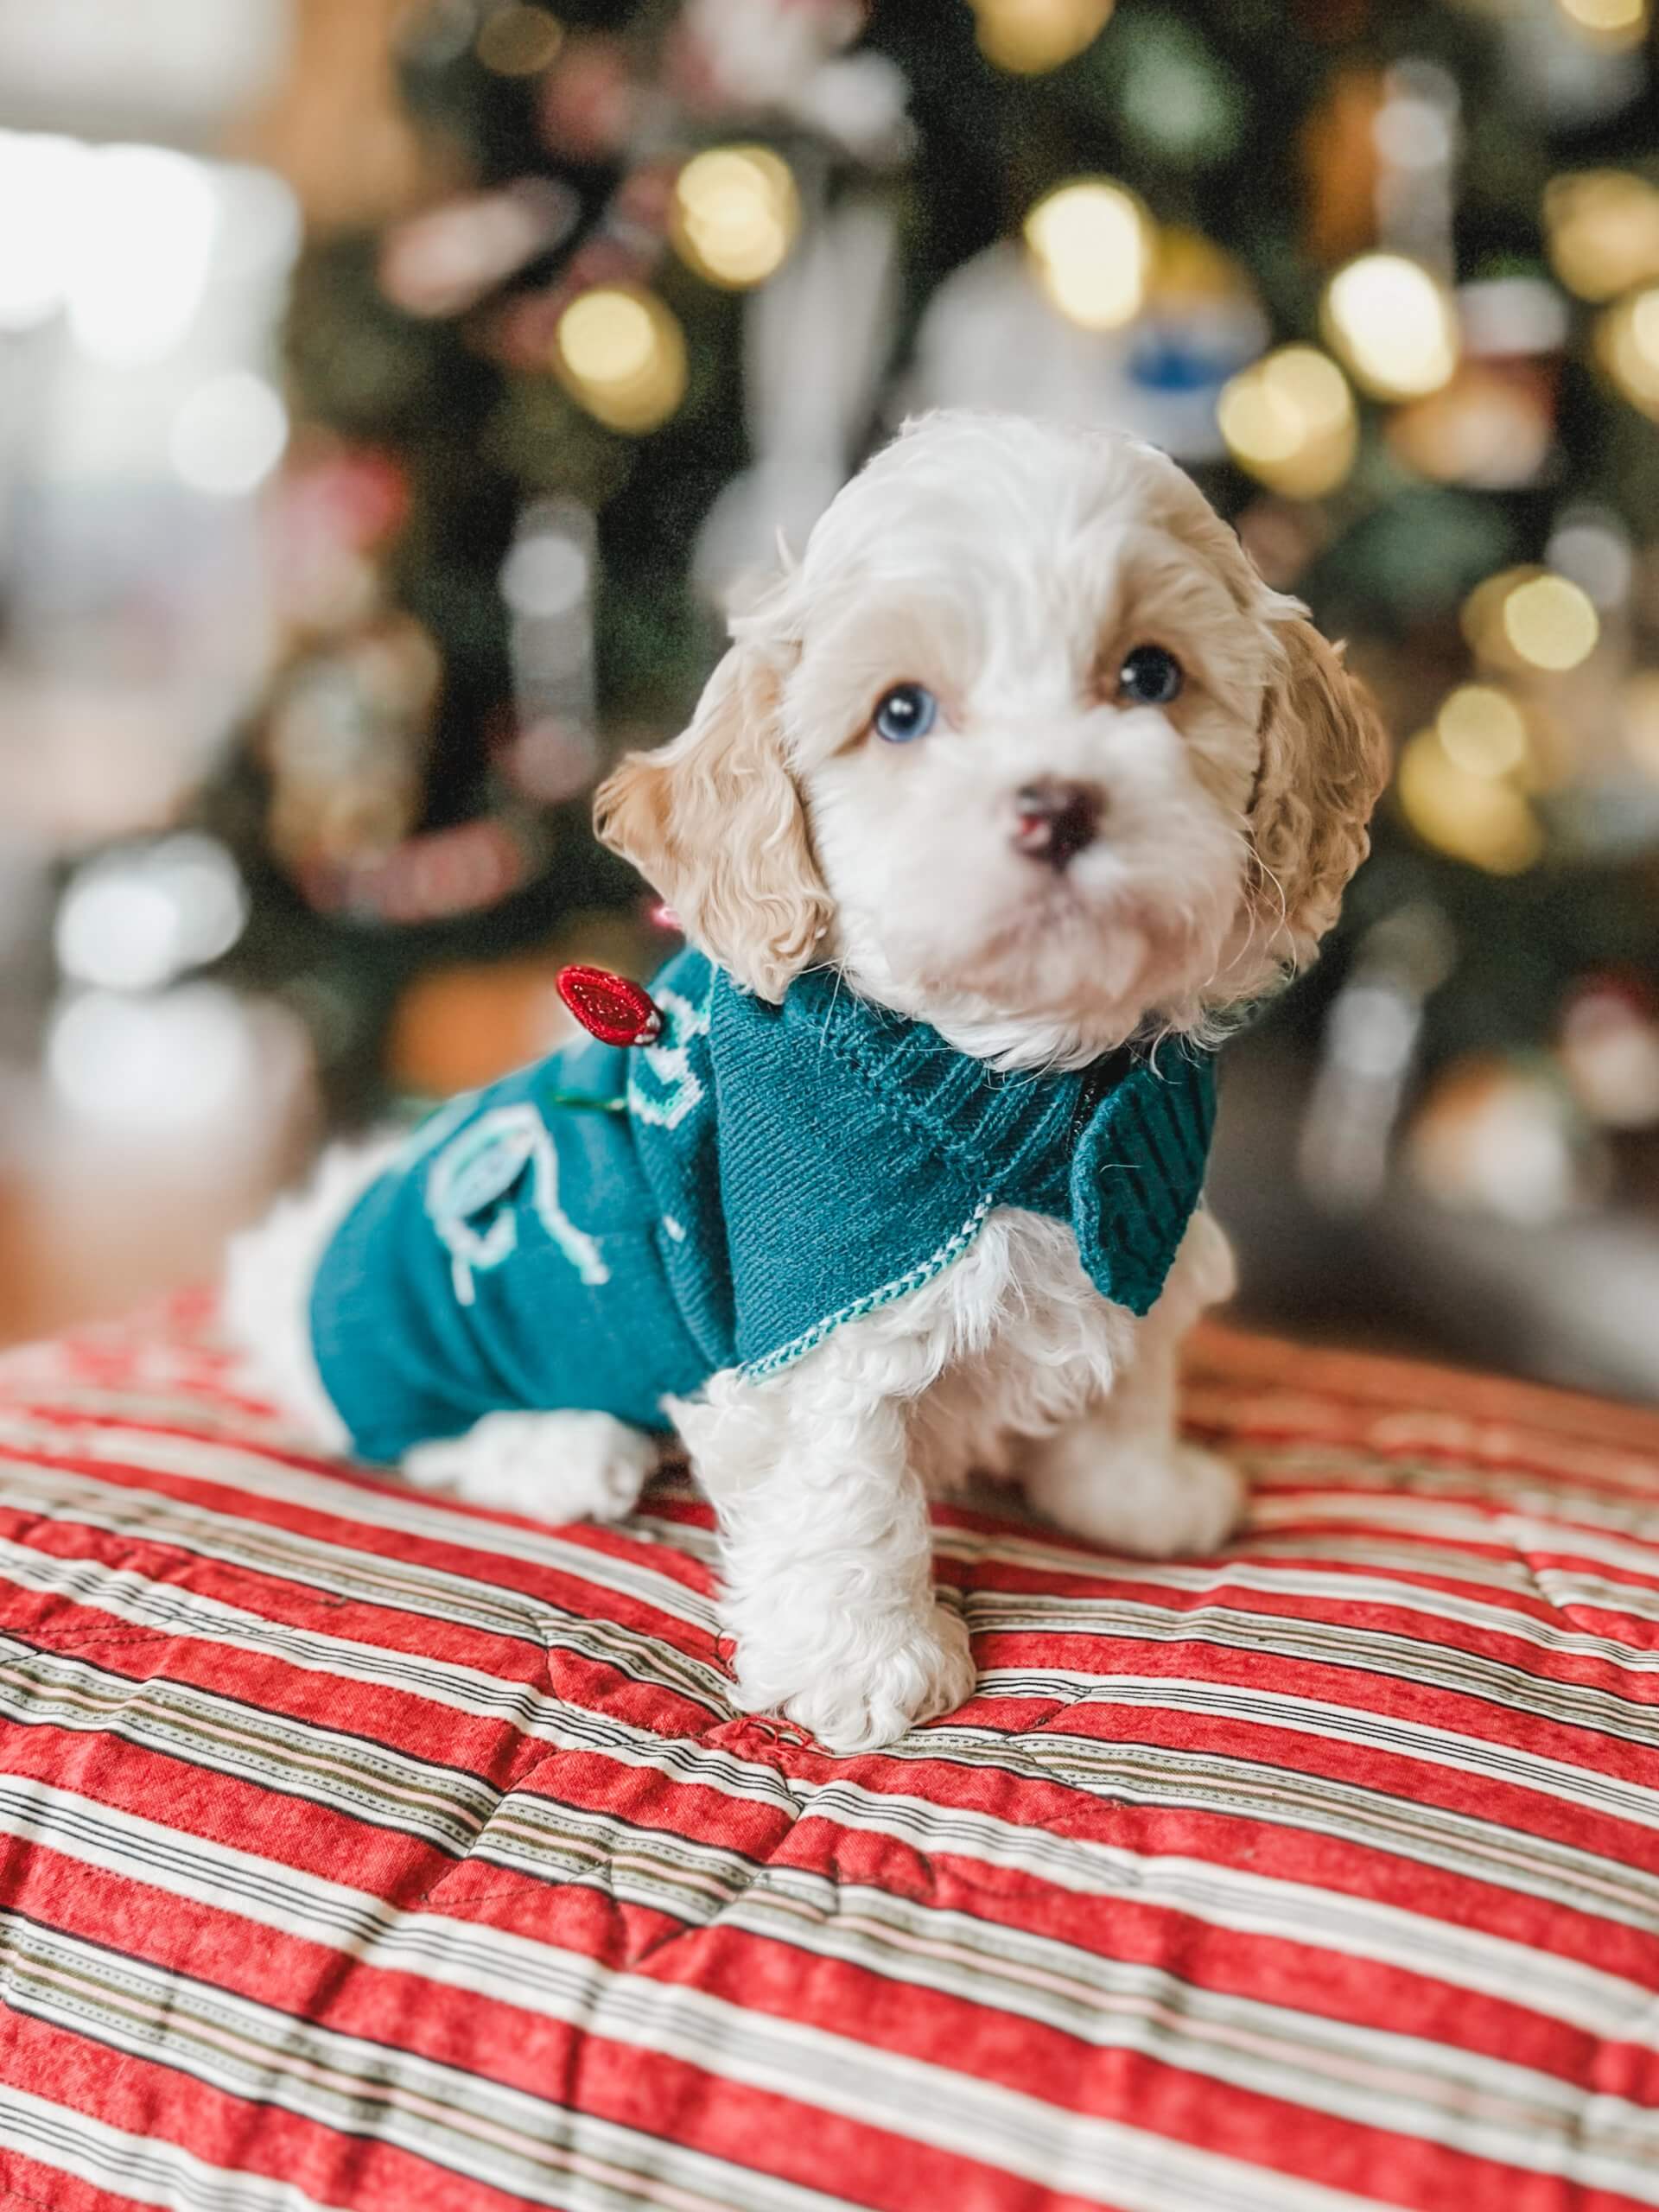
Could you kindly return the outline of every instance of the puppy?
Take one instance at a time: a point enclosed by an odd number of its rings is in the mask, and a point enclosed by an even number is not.
[[[1176,1355],[1193,1318],[1232,1288],[1230,1251],[1200,1200],[1214,1046],[1230,1018],[1312,959],[1366,846],[1388,747],[1368,702],[1296,602],[1269,591],[1189,480],[1139,442],[994,416],[944,413],[912,423],[839,495],[793,566],[740,619],[689,730],[658,753],[627,758],[599,793],[598,827],[677,912],[690,945],[653,987],[663,1032],[635,1049],[584,1044],[445,1109],[402,1151],[333,1154],[316,1183],[233,1249],[227,1311],[283,1398],[326,1442],[401,1464],[412,1480],[552,1519],[627,1512],[671,1427],[716,1508],[739,1701],[786,1714],[840,1753],[876,1747],[967,1698],[975,1680],[963,1621],[934,1597],[926,1500],[977,1471],[1020,1481],[1035,1509],[1091,1542],[1153,1556],[1214,1548],[1243,1504],[1236,1473],[1176,1434]]]

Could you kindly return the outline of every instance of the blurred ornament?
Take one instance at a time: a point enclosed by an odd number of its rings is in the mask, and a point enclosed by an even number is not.
[[[976,36],[981,50],[994,65],[1014,74],[1036,75],[1050,72],[1078,55],[1094,41],[1112,15],[1115,0],[971,0],[976,19]]]
[[[677,320],[657,296],[639,286],[608,285],[584,291],[563,311],[556,333],[554,365],[566,389],[598,420],[613,429],[640,435],[658,427],[677,410],[685,392],[687,372],[684,337]]]
[[[1429,728],[1410,738],[1402,751],[1395,784],[1400,806],[1412,829],[1429,845],[1498,876],[1518,874],[1534,865],[1543,855],[1543,832],[1527,796],[1506,775],[1470,766],[1452,757],[1438,728]]]
[[[294,187],[312,228],[368,228],[412,202],[429,180],[434,159],[416,133],[398,97],[393,65],[398,30],[408,0],[296,0],[289,68],[282,92],[232,141],[230,151],[276,170]]]
[[[301,872],[319,861],[331,865],[390,849],[406,834],[416,817],[442,675],[440,656],[429,633],[409,616],[394,616],[328,650],[304,657],[277,677],[260,740],[271,781],[269,831],[271,848],[288,868]]]
[[[1598,43],[1617,48],[1633,47],[1642,42],[1648,28],[1649,14],[1648,0],[1556,0],[1561,12],[1570,24]]]
[[[1373,243],[1376,230],[1376,188],[1380,162],[1374,127],[1384,99],[1382,74],[1376,68],[1345,66],[1334,70],[1302,129],[1301,155],[1307,181],[1304,198],[1307,252],[1316,264],[1328,266]]]
[[[480,26],[474,46],[479,60],[486,67],[502,76],[528,76],[541,73],[554,61],[564,40],[563,28],[556,17],[541,7],[520,3],[520,0],[505,0],[487,10]]]
[[[1376,193],[1377,235],[1382,245],[1449,275],[1453,263],[1454,168],[1461,142],[1461,98],[1456,79],[1438,61],[1409,56],[1395,63],[1383,74],[1382,103],[1372,122],[1372,135],[1378,158]]]
[[[569,798],[585,786],[598,764],[594,734],[594,598],[598,549],[594,513],[575,499],[550,499],[533,502],[525,508],[500,575],[500,589],[510,611],[517,733],[500,761],[502,772],[517,792],[546,805]]]
[[[1557,176],[1547,186],[1542,207],[1550,263],[1560,280],[1580,297],[1599,303],[1659,276],[1659,191],[1645,179],[1624,170],[1590,170]]]
[[[1148,155],[1189,169],[1202,169],[1228,159],[1237,149],[1248,118],[1248,101],[1241,80],[1223,64],[1197,27],[1173,12],[1126,10],[1114,35],[1114,105],[1124,137]]]
[[[776,572],[779,542],[798,548],[851,470],[890,365],[897,315],[899,248],[892,212],[872,199],[851,196],[810,228],[780,275],[747,302],[744,311],[744,413],[752,464],[722,486],[699,533],[692,572],[704,596],[723,604],[746,577]]]
[[[1217,411],[1219,427],[1235,461],[1273,489],[1296,499],[1315,499],[1336,489],[1351,470],[1357,446],[1357,421],[1352,395],[1340,369],[1329,356],[1309,346],[1290,346],[1279,348],[1234,377],[1221,392]]]
[[[1455,965],[1456,947],[1450,925],[1438,906],[1414,899],[1367,929],[1327,1017],[1298,1153],[1302,1183],[1325,1210],[1341,1214],[1360,1211],[1380,1198],[1386,1184],[1390,1146],[1420,1043],[1426,1005]]]
[[[1558,289],[1542,277],[1516,274],[1470,282],[1458,288],[1457,305],[1465,357],[1507,362],[1561,353],[1571,334],[1567,304]]]
[[[1292,499],[1256,498],[1237,518],[1236,526],[1241,541],[1264,582],[1273,589],[1292,591],[1328,539],[1329,530],[1319,510]]]
[[[1461,484],[1488,491],[1516,488],[1535,480],[1553,449],[1554,432],[1554,383],[1543,371],[1528,363],[1491,365],[1465,360],[1441,390],[1402,407],[1388,420],[1385,435],[1395,452],[1421,474],[1440,482]]]
[[[222,985],[197,982],[153,993],[86,989],[65,995],[53,1015],[45,1049],[48,1077],[56,1099],[70,1115],[122,1139],[195,1139],[258,1111],[263,1060],[260,1032],[251,1008]]]
[[[1542,1226],[1594,1204],[1605,1190],[1609,1167],[1605,1148],[1585,1121],[1560,1074],[1542,1057],[1489,1055],[1459,1059],[1440,1077],[1414,1116],[1406,1153],[1414,1179],[1433,1199],[1454,1211],[1481,1212],[1523,1226]]]
[[[1621,518],[1605,507],[1575,505],[1566,509],[1557,520],[1545,548],[1547,565],[1580,588],[1600,614],[1625,607],[1632,594],[1636,561],[1629,532]]]
[[[242,876],[229,852],[215,839],[188,831],[147,843],[115,849],[86,862],[73,876],[59,906],[54,931],[59,965],[66,976],[79,982],[119,990],[148,990],[218,959],[237,942],[248,919],[248,899]]]
[[[755,114],[792,110],[822,68],[857,37],[863,26],[865,10],[860,0],[685,0],[671,45],[668,66],[670,85],[695,111]]]
[[[1465,633],[1472,649],[1484,659],[1496,665],[1552,674],[1562,673],[1579,666],[1595,650],[1601,627],[1593,603],[1583,588],[1566,577],[1535,566],[1506,569],[1482,583],[1467,599],[1461,615]]]
[[[599,162],[617,156],[631,137],[642,96],[632,73],[627,50],[620,40],[598,33],[568,37],[556,64],[544,79],[538,104],[541,130],[551,152],[577,162]]]
[[[371,556],[403,526],[408,514],[410,494],[407,477],[397,461],[381,449],[314,441],[297,459],[291,459],[279,481],[269,518],[273,601],[280,621],[298,631],[345,631],[359,627],[368,620],[382,592],[379,574]]]
[[[542,854],[503,819],[493,816],[408,838],[379,856],[347,862],[321,856],[301,871],[302,887],[310,904],[320,912],[346,913],[361,920],[404,925],[448,919],[495,906],[525,881]]]
[[[1630,759],[1644,774],[1659,781],[1659,671],[1643,670],[1629,676],[1621,690],[1618,704],[1618,726],[1623,746]]]
[[[461,314],[533,258],[555,248],[572,229],[580,209],[575,194],[552,180],[526,179],[499,191],[467,195],[407,219],[388,232],[380,251],[380,289],[397,307],[419,318],[444,318]]]
[[[1448,290],[1423,265],[1395,253],[1375,252],[1351,261],[1332,279],[1325,296],[1323,315],[1327,339],[1364,390],[1378,398],[1395,400],[1425,396],[1448,383],[1458,364],[1459,336],[1455,313]]]
[[[748,289],[773,275],[788,254],[800,226],[801,209],[794,177],[786,162],[768,148],[756,144],[711,149],[693,157],[681,171],[673,194],[672,237],[676,248],[690,266],[718,285],[729,289]]]
[[[1152,271],[1156,234],[1149,213],[1136,195],[1107,178],[1079,178],[1050,193],[1030,211],[1023,226],[1026,242],[1039,278],[1052,301],[1071,321],[1088,330],[1114,329],[1135,318],[1143,304]]]
[[[1659,420],[1659,284],[1652,284],[1628,298],[1602,315],[1596,332],[1596,349],[1600,362],[1624,397],[1644,413]]]
[[[1560,1037],[1560,1058],[1580,1104],[1603,1127],[1624,1129],[1648,1128],[1659,1122],[1659,1011],[1651,986],[1638,976],[1615,974],[1589,976],[1569,995],[1562,1013]]]

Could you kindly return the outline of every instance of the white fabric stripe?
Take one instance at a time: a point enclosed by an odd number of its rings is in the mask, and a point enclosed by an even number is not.
[[[1398,2050],[1421,2051],[1415,2039],[1174,1982],[1160,1970],[1080,1951],[1052,1939],[788,1867],[771,1867],[719,1917],[721,1923],[971,2003],[1027,2018],[1099,2046],[1119,2040],[1108,2012],[1121,2015],[1127,2041],[1205,2071],[1207,2043],[1301,2047],[1313,2074],[1398,2075]],[[0,1833],[37,1842],[79,1863],[308,1942],[321,1942],[382,1971],[404,1971],[579,2024],[589,1999],[585,1988],[571,1996],[573,1968],[537,1943],[429,1908],[412,1915],[339,1883],[105,1808],[41,1783],[0,1781]],[[1659,2017],[1651,1991],[1596,1970],[1442,1927],[1450,1962],[1504,1967],[1508,1987],[1486,1993],[1546,2012],[1542,1984],[1567,1999],[1560,2016],[1591,2035],[1652,2047]],[[1402,1912],[1373,1912],[1341,1897],[1263,1885],[1282,1893],[1272,1918],[1257,1905],[1252,1930],[1306,1946],[1334,1934],[1333,1949],[1409,1970],[1428,1930]],[[1165,1910],[1192,1911],[1232,1929],[1249,1924],[1248,1913],[1216,1917],[1214,1870],[1166,1861],[1133,1894],[1144,1905],[1162,1875]],[[1448,2108],[1460,2110],[1463,2088],[1484,2078],[1489,2063],[1476,2054],[1431,2046]],[[1155,2033],[1136,2034],[1174,2007],[1180,2042],[1160,2054]],[[1567,2086],[1544,2076],[1546,2102],[1564,2117],[1576,2102]],[[1343,1940],[1350,1918],[1370,1923],[1371,1948],[1359,1952]],[[1377,1928],[1403,1927],[1410,1940],[1407,1955],[1376,1942]],[[1416,2104],[1433,2069],[1411,2063]],[[1209,2055],[1218,2078],[1233,2079],[1225,2050]],[[1308,2081],[1292,2051],[1286,2060],[1302,2091]]]
[[[511,1525],[431,1500],[394,1479],[354,1482],[319,1473],[249,1447],[244,1440],[189,1439],[100,1426],[66,1430],[16,1419],[10,1409],[0,1409],[0,1441],[34,1457],[101,1460],[266,1497],[280,1504],[302,1506],[337,1519],[361,1522],[442,1545],[534,1563],[628,1597],[696,1626],[709,1628],[714,1618],[710,1602],[672,1575],[593,1545],[563,1538],[553,1525]]]
[[[1376,1576],[1325,1573],[1242,1558],[1221,1569],[1136,1566],[1132,1580],[1200,1597],[1249,1592],[1263,1597],[1302,1598],[1327,1603],[1341,1615],[1333,1621],[1265,1608],[1244,1618],[1269,1624],[1288,1620],[1346,1636],[1349,1611],[1363,1605],[1465,1628],[1497,1639],[1531,1645],[1554,1656],[1588,1658],[1625,1671],[1659,1673],[1659,1649],[1643,1649],[1610,1636],[1577,1630],[1441,1588]],[[1032,1632],[1046,1626],[1067,1633],[1082,1632],[1102,1611],[1134,1608],[1144,1601],[1117,1597],[1007,1592],[994,1586],[971,1592],[964,1601],[987,1628]],[[1170,1618],[1197,1621],[1209,1613],[1172,1606],[1154,1608]],[[1470,1656],[1466,1646],[1458,1646],[1448,1656]]]
[[[1133,2212],[1166,2212],[1170,2200],[1264,2212],[1334,2212],[1367,2201],[1153,2135],[1116,2121],[1059,2110],[1027,2094],[770,2016],[757,2017],[684,1985],[604,1976],[579,2013],[587,2032],[705,2069],[728,2081],[999,2168],[1057,2193],[1103,2197]],[[13,1986],[18,2009],[99,2033],[100,2038],[219,2082],[234,2094],[257,2094],[321,2118],[332,2109],[360,2123],[358,2085],[372,2083],[379,2133],[433,2159],[443,2132],[467,2145],[477,2178],[509,2175],[521,2190],[544,2137],[548,2107],[512,2088],[442,2063],[292,2018],[224,1990],[205,1991],[156,1969],[12,1924],[10,1944],[30,1986]],[[1604,2140],[1629,2136],[1629,2149],[1599,2150],[1582,2142],[1576,2107],[1560,2141],[1533,2135],[1531,2170],[1567,2173],[1583,2185],[1622,2188],[1637,2202],[1659,2202],[1659,2164],[1648,2161],[1642,2136],[1659,2128],[1659,2118],[1605,2095],[1593,2100]],[[1462,2146],[1476,2152],[1493,2129],[1491,2120],[1468,2108],[1459,2119]],[[125,2016],[136,2005],[167,2024],[169,2041],[161,2051]],[[81,1993],[81,1974],[121,1986],[121,2012]],[[1415,2084],[1408,2073],[1399,2082],[1398,2101],[1409,2107]],[[682,2154],[653,2144],[665,2167]],[[588,2120],[569,2116],[578,2138]],[[687,2036],[688,2016],[704,2033]]]
[[[57,2105],[22,2089],[0,2082],[0,2145],[85,2183],[170,2212],[347,2212],[295,2187],[254,2173],[209,2166],[184,2148],[154,2135],[135,2138],[76,2110]]]
[[[49,1519],[173,1548],[359,1604],[442,1619],[491,1635],[603,1659],[634,1678],[716,1706],[724,1703],[728,1681],[721,1671],[659,1637],[558,1608],[553,1602],[398,1560],[306,1538],[263,1522],[179,1505],[166,1497],[76,1477],[24,1468],[21,1476],[4,1472],[5,1502]]]
[[[1049,1729],[1010,1739],[945,1723],[898,1746],[893,1756],[908,1760],[942,1757],[980,1767],[1007,1768],[1072,1787],[1129,1789],[1143,1801],[1223,1810],[1232,1775],[1231,1808],[1252,1818],[1291,1819],[1311,1833],[1338,1834],[1563,1904],[1645,1929],[1655,1918],[1649,1884],[1641,1873],[1567,1847],[1433,1808],[1432,1837],[1390,1797],[1325,1778],[1258,1769],[1243,1761],[1166,1750],[1155,1756],[1182,1779],[1134,1770],[1134,1747],[1055,1737]],[[83,1601],[122,1618],[239,1648],[266,1648],[288,1662],[349,1680],[375,1680],[481,1718],[501,1717],[556,1748],[593,1750],[624,1764],[773,1806],[804,1802],[829,1816],[887,1831],[887,1815],[860,1821],[844,1779],[818,1785],[687,1738],[668,1738],[444,1662],[390,1669],[385,1653],[308,1631],[286,1630],[252,1615],[138,1577],[0,1545],[0,1569],[10,1548],[17,1580],[57,1592],[78,1581]],[[925,1804],[910,1840],[920,1848],[956,1848],[996,1861],[1008,1847],[998,1822],[975,1829],[969,1816]],[[1014,1827],[1014,1865],[1046,1858],[1049,1840]],[[1052,1753],[1063,1746],[1074,1772],[1058,1771]],[[878,1792],[867,1803],[885,1808],[896,1799]],[[978,1840],[953,1847],[943,1839],[953,1834]]]
[[[1580,1812],[1589,1804],[1608,1816],[1659,1830],[1659,1791],[1587,1766],[1352,1706],[1253,1688],[1247,1689],[1178,1676],[1069,1676],[1058,1672],[1025,1675],[1012,1670],[1025,1695],[1048,1696],[1076,1707],[1096,1703],[1176,1709],[1218,1719],[1317,1737],[1323,1741],[1361,1745],[1406,1759],[1481,1775],[1567,1803]],[[1020,1739],[1028,1756],[1041,1765],[1051,1747],[1071,1741],[1052,1722]],[[989,1694],[1007,1694],[1003,1669],[984,1672],[980,1685]]]
[[[1539,1520],[1516,1511],[1484,1512],[1476,1506],[1446,1503],[1395,1490],[1359,1492],[1335,1488],[1311,1501],[1306,1493],[1283,1494],[1268,1486],[1252,1499],[1252,1523],[1264,1531],[1317,1520],[1321,1527],[1344,1522],[1378,1533],[1405,1529],[1424,1538],[1484,1548],[1507,1543],[1524,1559],[1534,1550],[1592,1560],[1650,1580],[1659,1569],[1659,1514],[1642,1516],[1642,1533],[1615,1534],[1556,1518]]]
[[[1534,1672],[1481,1653],[1425,1642],[1399,1632],[1212,1605],[1190,1613],[1112,1599],[1070,1601],[1070,1611],[1052,1611],[1040,1598],[1005,1606],[994,1593],[982,1601],[976,1592],[964,1600],[963,1614],[975,1633],[1062,1634],[1111,1643],[1142,1642],[1224,1648],[1303,1667],[1322,1666],[1413,1683],[1449,1698],[1470,1700],[1547,1719],[1555,1726],[1584,1730],[1599,1741],[1623,1740],[1659,1748],[1659,1707],[1588,1685]],[[1030,1669],[1033,1679],[1044,1676],[1075,1682],[1074,1696],[1099,1677],[1091,1671],[1044,1667]]]

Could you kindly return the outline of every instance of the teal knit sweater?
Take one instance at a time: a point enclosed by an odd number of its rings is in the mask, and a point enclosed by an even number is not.
[[[1128,1051],[1078,1074],[999,1074],[950,1046],[931,1027],[878,1009],[825,972],[802,976],[777,1007],[745,994],[701,955],[687,950],[652,985],[665,1025],[654,1045],[625,1049],[584,1040],[441,1110],[365,1195],[336,1233],[315,1281],[310,1315],[320,1374],[363,1457],[391,1461],[416,1442],[460,1433],[484,1414],[506,1408],[604,1410],[648,1429],[664,1427],[664,1396],[688,1395],[730,1366],[758,1379],[788,1366],[839,1326],[919,1287],[963,1253],[994,1207],[1020,1207],[1071,1223],[1085,1270],[1104,1297],[1143,1315],[1158,1297],[1201,1190],[1215,1105],[1211,1058],[1173,1043],[1153,1062]]]

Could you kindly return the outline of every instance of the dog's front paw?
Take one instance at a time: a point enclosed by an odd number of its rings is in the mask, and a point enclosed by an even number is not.
[[[786,1688],[755,1654],[739,1649],[737,1702],[751,1711],[779,1711],[814,1737],[823,1749],[842,1755],[869,1751],[895,1742],[922,1721],[953,1710],[971,1697],[976,1678],[967,1629],[960,1617],[936,1602],[926,1615],[874,1639],[869,1653],[849,1656],[843,1649],[824,1661],[822,1670],[798,1688]]]

